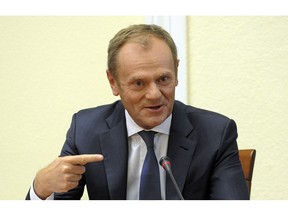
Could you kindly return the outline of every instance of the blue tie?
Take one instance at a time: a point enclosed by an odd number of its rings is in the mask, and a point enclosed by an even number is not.
[[[141,177],[140,182],[140,190],[139,199],[142,200],[160,200],[161,198],[160,182],[159,167],[157,159],[155,155],[154,148],[154,136],[155,132],[153,131],[142,131],[138,133],[142,138],[145,142],[147,146],[147,152],[142,169]]]

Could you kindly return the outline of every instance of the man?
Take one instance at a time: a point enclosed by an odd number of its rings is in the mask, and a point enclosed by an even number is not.
[[[157,132],[154,137],[154,148],[157,160],[166,155],[171,159],[172,168],[176,181],[184,199],[248,199],[248,191],[239,159],[237,143],[237,131],[235,122],[222,115],[192,107],[175,100],[175,89],[178,83],[177,76],[178,60],[176,47],[170,35],[160,27],[155,25],[133,25],[118,32],[110,42],[108,50],[108,68],[106,72],[114,96],[120,96],[121,100],[111,104],[81,111],[74,115],[60,157],[38,172],[26,199],[81,199],[85,185],[90,199],[141,199],[142,175],[142,166],[144,166],[147,149],[144,141],[138,132],[145,130]],[[159,199],[180,199],[170,179],[165,175],[165,171],[159,166],[155,170],[159,173],[160,189]],[[145,188],[144,191],[153,195],[156,191]]]

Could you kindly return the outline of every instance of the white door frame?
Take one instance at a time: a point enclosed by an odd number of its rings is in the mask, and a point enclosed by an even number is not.
[[[187,103],[188,98],[187,79],[187,75],[186,52],[186,34],[187,36],[186,27],[186,17],[184,16],[146,16],[144,21],[148,24],[156,24],[162,27],[167,31],[168,31],[174,40],[176,44],[177,47],[178,57],[180,61],[178,69],[178,77],[179,83],[177,87],[176,88],[176,99],[183,102],[183,103]]]

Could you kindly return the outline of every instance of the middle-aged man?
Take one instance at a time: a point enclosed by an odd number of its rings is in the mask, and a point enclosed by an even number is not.
[[[121,100],[114,103],[80,111],[74,115],[60,157],[38,172],[28,193],[26,199],[81,199],[86,184],[90,199],[114,200],[123,199],[179,199],[179,195],[165,171],[157,162],[163,156],[168,156],[171,162],[172,170],[181,193],[186,200],[219,199],[249,199],[247,187],[238,154],[236,125],[234,121],[222,115],[183,104],[175,99],[175,88],[178,84],[177,71],[179,61],[177,57],[177,50],[173,40],[169,34],[159,26],[139,24],[130,26],[119,31],[110,42],[108,50],[108,68],[106,72],[114,96],[120,96]],[[152,138],[145,138],[141,131],[154,131]],[[154,144],[148,144],[152,140]]]

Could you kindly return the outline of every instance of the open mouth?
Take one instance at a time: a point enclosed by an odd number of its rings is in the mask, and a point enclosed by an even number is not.
[[[151,106],[153,107],[148,107],[149,109],[156,110],[161,108],[161,106]]]

